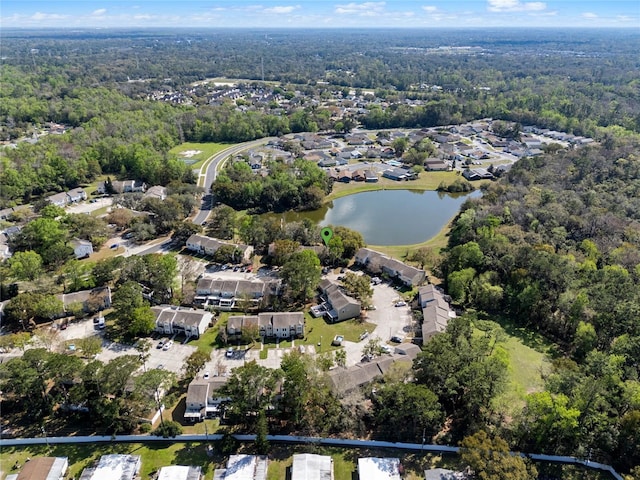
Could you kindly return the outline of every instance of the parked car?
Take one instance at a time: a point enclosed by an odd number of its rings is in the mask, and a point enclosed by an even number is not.
[[[165,351],[169,350],[172,346],[173,345],[173,341],[172,340],[168,340],[170,341],[166,342],[162,348]]]
[[[344,341],[344,337],[341,335],[336,335],[332,341],[331,345],[334,346],[341,346],[343,341]]]
[[[207,372],[204,372],[203,377],[203,379],[208,379],[210,378],[210,374],[207,370]]]
[[[229,347],[225,353],[225,355],[228,359],[229,358],[233,357],[234,353],[233,347]]]
[[[361,341],[365,339],[369,336],[369,332],[368,331],[364,331],[360,336],[361,337],[359,337]]]
[[[164,345],[165,340],[163,339],[161,340],[160,340],[157,346],[157,349],[162,349]]]
[[[394,306],[397,307],[403,307],[407,305],[408,304],[404,301],[400,301],[396,302]]]

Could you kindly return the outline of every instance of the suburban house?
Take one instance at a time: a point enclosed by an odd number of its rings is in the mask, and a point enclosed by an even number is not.
[[[143,198],[155,198],[160,200],[164,200],[167,196],[167,192],[166,187],[156,185],[148,188],[144,194]]]
[[[204,310],[200,310],[189,308],[170,305],[160,305],[151,307],[156,319],[156,324],[155,331],[168,335],[179,334],[184,334],[187,338],[194,337],[198,337],[204,333],[213,319],[213,314]]]
[[[65,476],[68,466],[68,457],[36,457],[27,461],[19,473],[6,476],[6,480],[62,480]]]
[[[77,188],[67,192],[63,192],[46,197],[46,199],[50,204],[58,206],[63,207],[71,203],[76,203],[87,199],[87,195],[85,190],[81,188]]]
[[[450,168],[448,164],[442,160],[438,158],[427,158],[424,163],[427,170],[432,171],[448,171]]]
[[[372,183],[378,182],[378,176],[374,170],[370,169],[366,169],[364,172],[365,178],[365,182]]]
[[[85,468],[80,476],[78,480],[102,480],[106,479],[129,480],[134,480],[139,474],[141,466],[141,455],[113,454],[108,454],[101,457],[97,465],[93,467]]]
[[[362,248],[355,253],[355,262],[365,267],[368,272],[375,274],[385,274],[392,278],[396,279],[405,285],[413,287],[422,284],[426,277],[425,271],[405,264],[397,260],[375,251],[367,248]]]
[[[193,234],[187,239],[186,248],[197,253],[209,255],[213,255],[218,249],[224,245],[227,245],[235,247],[239,253],[237,261],[240,262],[249,263],[252,255],[253,255],[253,247],[245,245],[232,243],[223,241],[203,235]]]
[[[399,458],[364,457],[366,458],[358,458],[358,475],[360,480],[401,480],[403,471]]]
[[[427,285],[420,287],[418,293],[418,299],[423,314],[422,335],[424,344],[436,334],[445,331],[450,318],[455,318],[456,314],[451,310],[447,301],[444,295],[438,288],[433,285]]]
[[[304,314],[301,312],[262,312],[257,315],[247,316],[232,316],[228,318],[227,325],[227,334],[231,337],[242,335],[242,330],[250,326],[253,327],[257,326],[259,330],[259,335],[263,338],[299,338],[304,336],[305,330],[305,325]]]
[[[105,286],[89,290],[85,290],[67,294],[60,294],[55,296],[63,302],[65,313],[70,313],[75,305],[81,305],[84,313],[91,314],[111,307],[111,291],[109,286]]]
[[[267,476],[268,456],[260,456],[241,454],[235,455],[230,455],[228,460],[226,469],[215,469],[214,472],[213,480],[266,480]]]
[[[186,466],[172,465],[160,468],[158,475],[156,480],[201,480],[202,476],[201,466]]]
[[[294,454],[291,472],[291,480],[310,480],[314,479],[321,480],[330,480],[334,478],[333,467],[333,461],[331,456],[320,455],[316,454]]]
[[[122,193],[134,193],[138,192],[143,193],[146,191],[147,186],[144,182],[137,180],[124,180],[122,181],[113,181],[112,185],[114,192],[121,194]],[[107,193],[106,191],[101,193]]]
[[[75,238],[70,241],[72,247],[74,251],[74,255],[76,259],[81,259],[86,258],[92,254],[94,250],[91,242],[89,241]]]
[[[267,305],[270,298],[281,295],[281,279],[276,279],[264,281],[258,279],[252,280],[227,280],[216,278],[202,278],[198,280],[196,288],[196,295],[194,299],[194,303],[217,308],[222,310],[245,309],[252,309]]]
[[[220,405],[229,400],[227,397],[220,396],[219,391],[226,383],[228,379],[227,375],[222,377],[213,377],[209,379],[194,379],[188,386],[186,401],[186,407],[184,415],[184,419],[192,422],[201,421],[205,418],[210,418],[220,414]]]
[[[489,172],[483,168],[476,168],[474,169],[465,169],[462,174],[464,178],[470,181],[473,181],[485,179],[492,179],[495,177]]]
[[[323,299],[327,304],[327,311],[325,315],[330,322],[333,323],[354,318],[359,317],[361,312],[361,303],[343,292],[338,285],[327,279],[323,279],[319,287],[321,291]]]
[[[411,171],[407,169],[396,167],[394,167],[383,171],[382,176],[389,179],[396,181],[400,181],[411,180],[417,178],[416,173]]]

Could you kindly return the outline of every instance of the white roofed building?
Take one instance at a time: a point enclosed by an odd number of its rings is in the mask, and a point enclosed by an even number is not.
[[[360,480],[401,480],[401,466],[399,458],[364,457],[366,458],[358,458],[358,472]]]
[[[85,468],[78,480],[133,480],[139,473],[141,466],[141,455],[108,454],[101,457],[97,465],[94,467]]]
[[[202,476],[201,467],[197,466],[183,466],[173,465],[171,466],[162,467],[159,471],[157,480],[201,480]]]
[[[216,469],[214,472],[214,480],[266,480],[268,460],[266,456],[260,456],[239,454],[237,455],[231,455],[228,460],[226,469]]]
[[[333,459],[329,456],[313,454],[294,454],[293,460],[291,480],[333,480]]]

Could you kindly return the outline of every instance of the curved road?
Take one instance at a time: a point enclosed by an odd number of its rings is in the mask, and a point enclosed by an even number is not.
[[[212,184],[216,177],[218,168],[223,165],[228,157],[248,149],[263,145],[278,138],[274,137],[266,137],[261,139],[256,140],[235,145],[225,149],[213,155],[205,162],[200,171],[198,181],[198,185],[204,187],[205,192],[200,209],[193,218],[192,222],[200,225],[204,224],[214,204],[214,200],[210,190]]]

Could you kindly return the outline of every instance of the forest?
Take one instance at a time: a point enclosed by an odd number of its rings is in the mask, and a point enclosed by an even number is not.
[[[294,355],[284,359],[282,369],[267,373],[252,363],[235,372],[226,392],[234,401],[232,417],[240,423],[275,400],[275,385],[284,380],[285,393],[269,421],[272,431],[356,435],[417,441],[425,434],[437,442],[454,444],[471,434],[486,430],[507,440],[510,449],[590,458],[639,475],[640,449],[640,119],[638,31],[439,31],[352,32],[300,31],[161,31],[48,32],[4,30],[0,71],[0,134],[5,145],[0,151],[0,208],[33,203],[39,215],[11,240],[16,255],[2,267],[14,279],[36,285],[44,275],[56,275],[60,292],[117,283],[114,302],[131,336],[149,330],[149,302],[143,299],[140,284],[164,293],[177,265],[154,257],[103,261],[83,270],[65,244],[73,237],[101,243],[107,223],[130,229],[138,241],[172,232],[177,245],[201,229],[181,221],[191,212],[199,191],[192,169],[168,151],[186,141],[241,141],[293,132],[322,131],[341,134],[357,126],[374,128],[442,126],[487,117],[591,136],[595,145],[520,159],[500,180],[484,185],[482,198],[467,201],[451,226],[447,245],[437,260],[428,260],[457,308],[466,313],[425,346],[410,371],[396,371],[372,391],[338,399],[324,384],[324,372],[340,358],[309,362]],[[2,389],[21,398],[9,407],[45,418],[57,402],[87,401],[102,432],[129,432],[136,427],[129,419],[153,409],[149,393],[161,385],[175,393],[176,378],[164,380],[155,374],[135,376],[147,347],[140,345],[141,355],[104,364],[29,348],[21,358],[3,365]],[[313,163],[297,160],[290,166],[273,164],[271,174],[258,179],[244,162],[230,163],[212,187],[220,202],[252,213],[316,207],[331,188],[325,176]],[[478,333],[489,321],[508,322],[545,337],[558,349],[542,391],[527,394],[523,411],[515,418],[507,418],[491,403],[504,388],[507,366],[489,337]],[[64,214],[41,201],[44,195],[88,184],[103,176],[169,186],[165,202],[131,196],[117,200],[130,209],[146,213],[145,219],[111,214],[106,220]],[[278,242],[273,264],[287,264],[279,256],[319,240],[317,230],[303,223],[284,227],[253,214],[238,218],[234,209],[216,206],[207,232],[221,238],[238,237],[264,253],[271,242]],[[192,83],[214,77],[240,78],[270,99],[258,106],[244,98],[217,103]],[[18,294],[8,315],[16,326],[33,318],[49,319],[59,305],[52,294],[33,291]],[[332,244],[324,263],[341,264],[364,242],[345,230],[343,245]],[[335,121],[336,98],[348,99],[359,114]],[[154,100],[151,94],[165,90],[180,93],[183,103]],[[36,135],[50,121],[66,126],[63,134]],[[187,380],[198,372],[196,357],[184,373]],[[466,47],[453,53],[442,46]],[[25,346],[18,333],[12,344]]]

